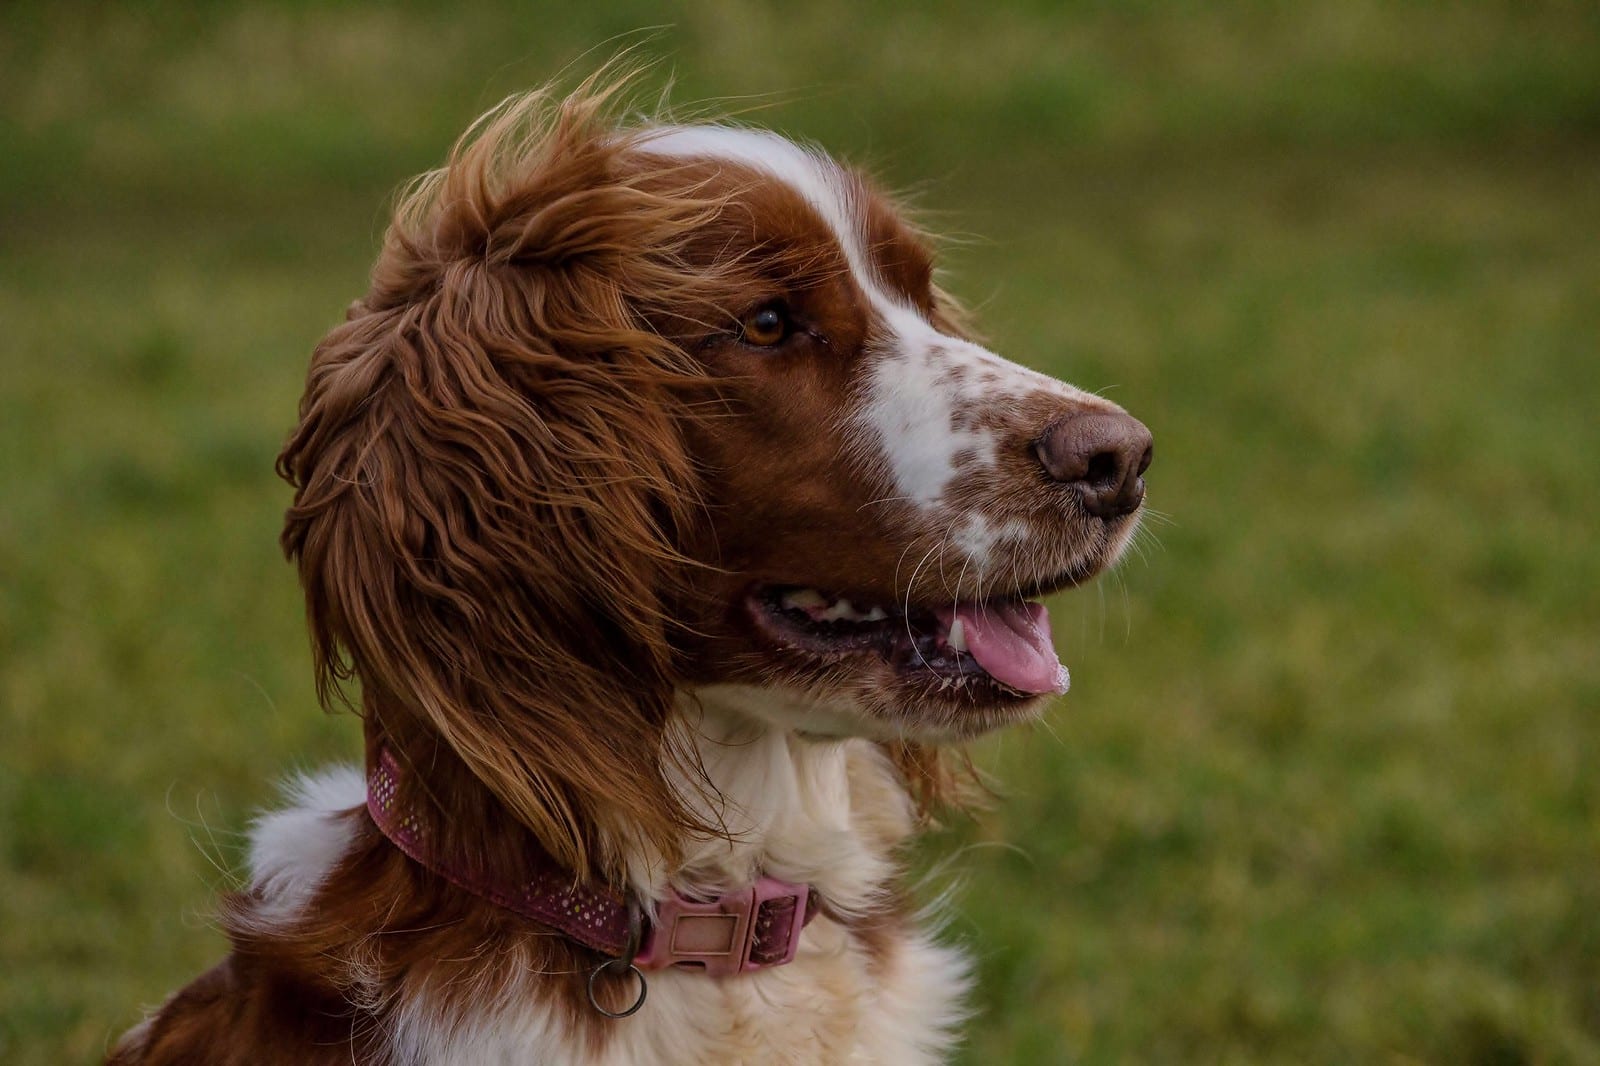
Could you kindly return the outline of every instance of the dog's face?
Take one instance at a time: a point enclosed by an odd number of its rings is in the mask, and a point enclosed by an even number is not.
[[[366,294],[319,345],[280,472],[297,487],[282,542],[299,564],[323,694],[358,676],[369,734],[420,759],[452,754],[572,869],[587,869],[595,837],[653,839],[666,854],[682,831],[715,832],[688,813],[665,771],[683,694],[740,685],[742,705],[799,730],[919,741],[963,737],[1027,715],[1067,684],[1036,596],[1086,579],[1113,562],[1134,532],[1150,435],[1115,405],[1000,359],[963,336],[952,304],[935,288],[926,242],[857,176],[776,136],[718,127],[619,128],[605,120],[605,91],[554,102],[534,93],[490,114],[399,204]]]
[[[927,243],[860,177],[775,135],[722,128],[688,128],[648,136],[639,150],[674,180],[719,189],[729,197],[723,210],[697,233],[686,255],[703,271],[727,271],[727,297],[699,324],[663,323],[707,368],[723,416],[697,422],[691,445],[705,477],[709,537],[697,552],[716,568],[699,573],[688,611],[693,681],[742,684],[772,690],[752,704],[802,730],[932,739],[966,736],[1035,713],[1047,695],[1067,688],[1038,596],[1085,580],[1115,562],[1135,530],[1152,448],[1148,431],[1114,404],[1002,359],[962,335],[953,306],[935,285]]]

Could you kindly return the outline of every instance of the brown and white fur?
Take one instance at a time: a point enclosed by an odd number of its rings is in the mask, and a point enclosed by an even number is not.
[[[673,969],[653,973],[642,1013],[612,1022],[589,1007],[583,986],[599,955],[448,883],[398,852],[367,815],[361,771],[342,767],[304,778],[253,830],[249,887],[222,904],[233,952],[121,1038],[111,1063],[912,1063],[942,1060],[956,1040],[968,970],[959,953],[934,941],[898,886],[897,851],[952,780],[938,744],[1037,716],[1043,697],[989,679],[953,650],[936,670],[917,648],[949,648],[949,633],[912,633],[941,604],[1029,598],[1084,581],[1116,560],[1136,525],[1149,437],[1115,405],[1002,359],[968,338],[954,304],[933,284],[929,244],[861,175],[773,134],[723,125],[622,124],[607,118],[611,89],[590,86],[561,101],[535,93],[491,112],[400,203],[366,294],[318,347],[280,471],[297,489],[282,541],[301,571],[324,699],[356,680],[369,750],[383,743],[409,768],[402,787],[442,847],[495,869],[535,846],[580,877],[621,887],[641,900],[720,893],[764,874],[811,885],[824,904],[790,965],[722,979]],[[781,590],[817,590],[871,639],[840,641],[827,625],[783,621]],[[1069,477],[1060,451],[1102,447],[1084,426],[1114,425],[1134,464]],[[606,976],[601,993],[623,1003],[632,983]]]

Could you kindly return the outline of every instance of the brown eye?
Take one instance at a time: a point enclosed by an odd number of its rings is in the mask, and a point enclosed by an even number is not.
[[[776,345],[786,338],[790,331],[790,322],[782,308],[769,305],[756,310],[746,315],[741,324],[741,340],[750,345],[761,347],[770,347]]]

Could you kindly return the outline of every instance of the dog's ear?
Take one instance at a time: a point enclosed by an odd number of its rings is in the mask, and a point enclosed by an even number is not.
[[[675,256],[715,204],[644,189],[619,161],[627,143],[599,120],[603,98],[581,94],[556,105],[521,99],[486,120],[400,206],[375,270],[372,289],[316,349],[296,428],[279,459],[279,472],[297,488],[283,536],[284,551],[299,562],[324,700],[355,676],[367,715],[429,729],[571,870],[595,874],[613,859],[601,842],[641,845],[669,858],[680,830],[697,826],[663,773],[663,733],[674,696],[672,603],[690,565],[682,546],[697,513],[696,472],[685,442],[697,372],[689,355],[645,325],[651,306],[694,304],[693,279]]]

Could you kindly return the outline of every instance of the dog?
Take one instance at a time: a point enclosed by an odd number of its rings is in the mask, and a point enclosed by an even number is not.
[[[295,489],[281,541],[303,584],[321,699],[355,706],[363,721],[367,766],[310,774],[252,828],[248,885],[220,904],[231,953],[123,1036],[109,1063],[915,1063],[942,1060],[958,1040],[969,974],[961,953],[937,940],[900,885],[900,847],[959,784],[950,753],[961,740],[1034,717],[1068,685],[1039,597],[1086,581],[1118,560],[1141,516],[1152,435],[1119,406],[1003,359],[974,341],[957,304],[936,284],[930,240],[860,173],[778,135],[731,124],[617,119],[617,85],[591,81],[568,96],[536,91],[489,112],[399,202],[366,293],[318,346],[279,472]]]

